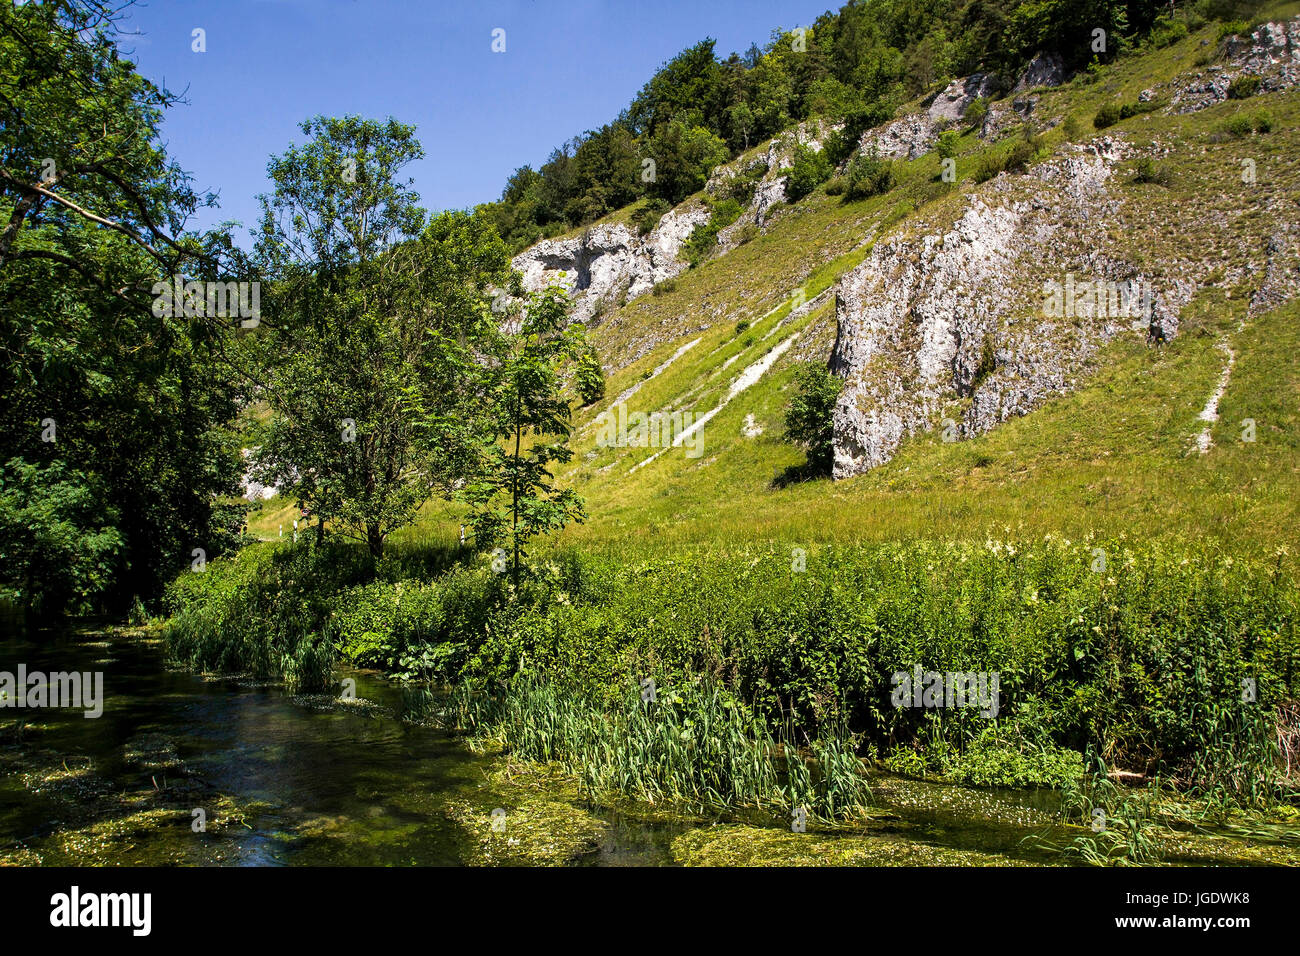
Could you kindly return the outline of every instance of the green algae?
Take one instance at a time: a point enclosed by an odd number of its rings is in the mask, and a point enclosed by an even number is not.
[[[739,825],[721,825],[693,830],[672,841],[673,861],[684,866],[779,866],[783,867],[838,866],[896,867],[901,866],[1021,866],[1030,864],[1013,857],[860,833],[834,832],[796,832]]]

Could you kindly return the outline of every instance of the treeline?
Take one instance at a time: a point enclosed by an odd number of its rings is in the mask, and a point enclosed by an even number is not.
[[[854,0],[835,13],[827,12],[802,31],[775,31],[766,46],[719,58],[713,39],[705,39],[665,63],[615,120],[559,145],[538,169],[523,165],[510,176],[498,201],[482,207],[513,251],[599,218],[638,199],[648,200],[643,223],[702,187],[713,167],[811,116],[845,123],[856,133],[887,120],[897,106],[947,79],[982,71],[1013,77],[1039,51],[1057,51],[1072,68],[1110,60],[1172,16],[1174,5],[1160,0]],[[1193,16],[1232,20],[1263,5],[1254,0],[1198,0]],[[1093,50],[1095,29],[1106,30],[1105,52]]]
[[[255,477],[305,508],[317,543],[326,532],[362,543],[371,562],[381,557],[387,539],[435,495],[459,499],[480,550],[500,546],[500,562],[518,584],[529,539],[583,517],[576,493],[553,486],[552,467],[570,455],[566,442],[573,391],[585,402],[602,387],[599,368],[560,291],[544,290],[508,314],[492,306],[499,289],[523,297],[505,246],[486,217],[464,210],[428,216],[403,169],[424,154],[412,127],[390,120],[317,117],[300,125],[307,141],[271,158],[256,245],[246,254],[223,228],[202,234],[186,229],[190,216],[211,198],[198,196],[159,145],[159,121],[175,97],[140,77],[118,51],[121,9],[83,0],[0,7],[0,421],[0,603],[34,614],[143,610],[182,567],[205,573],[208,561],[244,540],[241,477]]]

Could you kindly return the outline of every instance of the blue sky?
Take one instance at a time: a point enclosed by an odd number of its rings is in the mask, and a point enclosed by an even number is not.
[[[427,157],[409,168],[424,205],[431,210],[463,207],[497,198],[509,172],[526,163],[537,167],[562,140],[613,119],[663,61],[708,35],[716,38],[721,56],[766,42],[773,27],[808,26],[829,5],[823,0],[391,0],[145,0],[133,9],[126,26],[140,35],[124,44],[147,77],[185,95],[188,102],[169,112],[162,130],[170,155],[195,176],[196,188],[221,192],[221,210],[201,210],[194,225],[204,227],[228,219],[244,223],[236,235],[243,245],[257,217],[256,194],[267,191],[267,158],[303,136],[296,125],[308,116],[353,113],[415,124]],[[492,30],[505,29],[505,53],[492,53]],[[192,52],[192,30],[206,32],[206,53]]]

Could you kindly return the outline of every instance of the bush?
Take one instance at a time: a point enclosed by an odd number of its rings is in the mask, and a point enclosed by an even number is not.
[[[792,166],[786,172],[785,192],[791,202],[797,202],[812,192],[820,185],[831,177],[833,168],[824,151],[813,149],[803,144],[795,146]]]
[[[1274,121],[1271,114],[1265,111],[1262,111],[1254,115],[1253,122],[1255,132],[1262,134],[1270,133],[1274,127]]]
[[[631,220],[639,235],[644,236],[648,234],[655,228],[665,212],[669,211],[670,205],[665,200],[656,198],[649,198],[644,200],[640,208],[632,215]]]
[[[980,126],[983,122],[988,112],[988,100],[984,97],[978,97],[968,104],[963,113],[963,120],[972,128]]]
[[[582,404],[588,406],[602,399],[605,394],[605,380],[602,366],[595,351],[591,348],[579,358],[575,368],[575,386]]]
[[[1172,171],[1164,164],[1158,163],[1148,157],[1144,157],[1138,162],[1134,179],[1135,183],[1152,184],[1168,187],[1173,184],[1174,178]]]
[[[1121,119],[1121,105],[1118,103],[1109,103],[1104,105],[1098,110],[1093,119],[1093,125],[1097,130],[1108,128],[1118,123]]]
[[[1227,91],[1227,98],[1231,100],[1241,100],[1246,99],[1256,94],[1260,88],[1261,78],[1257,76],[1243,76],[1236,77],[1230,84]]]
[[[999,146],[985,152],[976,166],[974,176],[976,182],[981,183],[993,178],[1003,171],[1014,172],[1023,172],[1038,155],[1043,147],[1042,137],[1029,136],[1016,139],[1009,148],[1005,149]]]
[[[743,210],[735,199],[724,199],[715,203],[709,221],[696,225],[683,247],[686,259],[692,268],[697,267],[712,255],[717,246],[718,232],[738,219]]]
[[[958,133],[954,130],[947,130],[940,134],[936,142],[936,151],[941,159],[954,158],[957,154],[960,137]]]
[[[1171,18],[1162,15],[1155,20],[1150,35],[1150,40],[1156,48],[1165,48],[1183,39],[1188,35],[1189,29],[1186,21],[1179,18]]]
[[[806,449],[809,470],[816,474],[830,474],[833,458],[833,426],[832,419],[836,400],[844,384],[843,380],[833,375],[822,363],[806,363],[796,371],[795,380],[797,393],[785,411],[786,439]]]
[[[827,183],[825,189],[828,196],[838,196],[843,195],[847,187],[846,179],[842,176],[833,176]]]
[[[892,164],[879,158],[873,149],[871,154],[860,154],[851,161],[845,175],[845,183],[844,198],[849,201],[866,198],[889,191],[895,185],[895,177]]]
[[[1254,131],[1255,125],[1251,118],[1243,114],[1239,114],[1226,121],[1223,125],[1223,129],[1232,136],[1240,138],[1248,136]]]

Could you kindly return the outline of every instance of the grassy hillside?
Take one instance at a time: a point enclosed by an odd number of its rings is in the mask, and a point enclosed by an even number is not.
[[[939,183],[937,154],[895,164],[899,185],[884,195],[849,204],[821,189],[776,217],[762,235],[604,316],[592,335],[610,372],[605,400],[576,413],[575,458],[561,476],[585,497],[590,518],[555,537],[553,546],[612,552],[656,552],[757,540],[799,544],[926,537],[978,539],[990,532],[1078,537],[1093,533],[1209,537],[1247,553],[1268,553],[1294,542],[1297,496],[1297,305],[1248,318],[1245,304],[1262,279],[1250,273],[1268,236],[1262,209],[1291,197],[1300,185],[1300,93],[1286,92],[1227,102],[1189,115],[1142,114],[1096,132],[1091,119],[1107,102],[1135,102],[1139,94],[1194,69],[1219,39],[1213,24],[1167,48],[1122,60],[1095,80],[1042,91],[1032,117],[1044,136],[1040,162],[1077,143],[1114,136],[1135,150],[1109,187],[1122,201],[1122,230],[1075,240],[1100,245],[1137,264],[1181,261],[1206,270],[1196,278],[1205,286],[1183,313],[1181,335],[1157,349],[1133,338],[1114,342],[1099,355],[1077,391],[975,439],[945,444],[937,432],[910,440],[892,462],[856,479],[784,483],[782,477],[802,463],[803,453],[782,439],[782,418],[796,361],[826,361],[835,334],[834,285],[882,235],[935,230],[957,217],[971,196],[999,184],[977,184],[969,173],[1016,138],[988,145],[968,130],[962,137],[957,185]],[[596,418],[623,396],[629,410],[706,413],[719,405],[741,372],[794,338],[768,371],[729,401],[703,427],[701,457],[688,458],[683,449],[598,448]],[[1200,413],[1223,371],[1226,344],[1236,355],[1208,455],[1195,451]],[[455,534],[456,508],[434,503],[405,537],[446,539]],[[1271,133],[1236,136],[1226,132],[1236,117],[1271,116]],[[1157,154],[1166,184],[1132,182],[1142,153]],[[1244,158],[1257,161],[1260,180],[1248,189],[1239,180]],[[1258,423],[1254,443],[1238,440],[1247,417]],[[793,307],[806,300],[816,307],[790,318]],[[1037,291],[1025,290],[1027,311],[1037,306]]]

